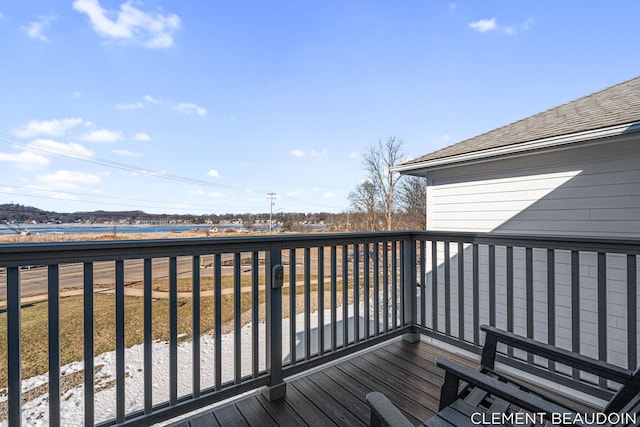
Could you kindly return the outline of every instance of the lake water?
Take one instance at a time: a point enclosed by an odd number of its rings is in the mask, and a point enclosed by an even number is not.
[[[4,224],[0,224],[0,234],[16,234],[17,230],[30,232],[32,234],[50,234],[73,233],[99,233],[104,234],[117,232],[115,233],[162,233],[173,232],[180,233],[188,231],[209,229],[211,225],[206,225],[202,224],[198,225],[112,225],[98,224],[94,225],[80,224],[19,224],[21,225],[13,224],[8,225]]]

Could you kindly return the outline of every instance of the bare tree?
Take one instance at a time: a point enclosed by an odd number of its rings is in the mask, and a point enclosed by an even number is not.
[[[371,181],[375,187],[380,196],[387,231],[392,229],[392,220],[394,208],[396,185],[401,176],[392,172],[391,168],[397,165],[403,156],[402,149],[402,141],[393,136],[388,138],[386,142],[379,141],[377,145],[370,147],[368,152],[364,156],[363,163]]]
[[[406,222],[404,228],[422,230],[426,230],[426,204],[427,182],[426,178],[414,176],[405,176],[399,185],[398,200],[405,215]]]
[[[354,210],[358,212],[362,212],[365,214],[369,231],[374,231],[376,227],[379,201],[377,195],[376,187],[372,182],[368,180],[356,186],[354,191],[351,192],[348,197]]]

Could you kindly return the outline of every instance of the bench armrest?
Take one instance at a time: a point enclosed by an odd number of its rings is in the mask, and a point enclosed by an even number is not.
[[[371,392],[366,395],[366,399],[371,409],[370,427],[378,427],[386,425],[390,426],[407,427],[413,427],[413,424],[387,399],[385,395],[379,392]]]
[[[499,342],[530,353],[539,356],[568,365],[592,374],[615,381],[622,384],[629,382],[633,377],[633,372],[629,370],[595,359],[528,338],[487,325],[482,325],[480,329],[487,334],[482,356],[482,365],[490,368],[494,367],[496,347],[496,343]]]
[[[549,415],[555,413],[573,413],[573,411],[551,400],[546,400],[539,396],[506,384],[481,372],[469,368],[456,362],[440,357],[436,357],[436,365],[441,368],[445,369],[445,384],[456,388],[455,392],[457,392],[457,382],[461,380],[481,389],[495,396],[510,402],[524,409],[535,413],[539,413],[543,412]],[[442,394],[444,395],[451,392],[445,389],[443,385]],[[452,402],[444,402],[446,406]],[[441,408],[443,403],[441,396]],[[451,378],[459,380],[455,381]]]

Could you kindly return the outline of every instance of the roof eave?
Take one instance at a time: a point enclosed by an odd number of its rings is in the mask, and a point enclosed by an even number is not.
[[[484,161],[498,157],[517,155],[534,151],[560,149],[572,144],[592,142],[606,138],[621,136],[628,134],[633,134],[640,131],[640,121],[603,128],[547,138],[516,144],[440,158],[403,164],[394,167],[391,171],[403,174],[409,174],[415,171],[425,171],[431,169],[445,167],[470,162]]]

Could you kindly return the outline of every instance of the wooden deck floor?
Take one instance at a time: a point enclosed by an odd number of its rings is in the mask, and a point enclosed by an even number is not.
[[[435,356],[444,356],[476,368],[477,364],[422,342],[412,344],[397,340],[386,345],[299,378],[288,381],[286,398],[270,403],[259,393],[235,402],[201,414],[188,420],[173,424],[172,427],[235,426],[366,426],[369,421],[369,410],[365,400],[366,393],[374,390],[384,392],[393,403],[397,405],[415,425],[431,417],[437,410],[439,394],[444,372],[435,366]]]

